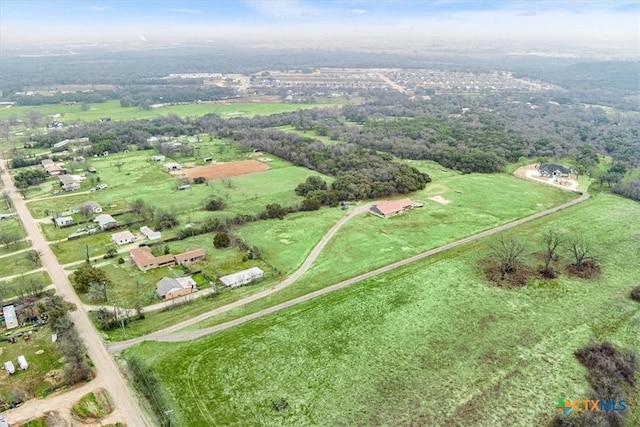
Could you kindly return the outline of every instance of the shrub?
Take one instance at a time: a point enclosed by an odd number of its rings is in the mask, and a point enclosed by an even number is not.
[[[222,232],[216,234],[213,240],[213,243],[216,248],[225,248],[229,247],[230,243],[230,239],[227,233]]]
[[[125,262],[124,258],[123,257],[119,257],[117,261],[119,265],[120,264],[124,264]]]
[[[194,184],[201,184],[206,183],[206,178],[204,177],[195,177],[193,180]]]
[[[214,198],[209,200],[205,203],[205,210],[211,211],[215,211],[222,210],[225,208],[225,204],[223,200],[218,198]]]
[[[640,302],[640,286],[635,286],[637,287],[632,288],[630,295],[631,299]]]
[[[596,391],[601,388],[609,386],[611,382],[620,383],[625,383],[635,388],[635,382],[634,373],[637,367],[636,359],[634,353],[621,353],[610,343],[606,341],[600,344],[596,343],[592,343],[582,348],[575,351],[574,355],[579,362],[588,369],[587,379]]]

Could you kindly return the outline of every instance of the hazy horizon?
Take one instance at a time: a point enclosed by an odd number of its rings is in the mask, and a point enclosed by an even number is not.
[[[640,48],[640,2],[636,1],[387,1],[306,1],[299,0],[218,2],[202,1],[27,1],[1,0],[0,5],[0,43],[3,49],[17,45],[28,46],[67,43],[127,43],[142,46],[163,43],[216,40],[254,40],[275,43],[279,41],[302,44],[320,41],[330,44],[358,45],[417,41],[427,43],[459,43],[470,42],[492,46],[523,45],[530,49],[555,47],[603,49],[637,55]]]

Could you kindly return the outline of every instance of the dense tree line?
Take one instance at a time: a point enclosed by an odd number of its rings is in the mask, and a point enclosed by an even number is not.
[[[355,144],[347,144],[325,145],[317,141],[294,134],[271,129],[245,129],[234,131],[229,137],[245,149],[259,149],[276,155],[297,164],[322,173],[337,177],[331,186],[343,200],[379,198],[393,194],[404,194],[421,189],[431,180],[429,176],[408,165],[392,160],[391,156],[382,155],[372,150],[365,149]]]
[[[636,180],[626,183],[620,183],[613,187],[613,192],[624,197],[629,198],[636,201],[640,201],[640,180]]]

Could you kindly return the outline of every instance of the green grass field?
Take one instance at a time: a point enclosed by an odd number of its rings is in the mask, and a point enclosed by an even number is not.
[[[13,216],[0,220],[0,234],[5,233],[17,236],[22,240],[27,236],[21,222],[17,216]],[[0,246],[0,255],[8,254],[25,248],[31,246],[31,241],[20,240],[20,241],[13,243],[8,246],[4,245]]]
[[[63,122],[76,120],[88,122],[97,120],[104,117],[109,117],[113,120],[123,120],[146,119],[173,114],[183,117],[194,117],[209,114],[216,114],[224,118],[247,117],[253,117],[257,115],[267,115],[312,108],[320,108],[331,107],[333,104],[296,104],[274,103],[233,103],[176,105],[147,110],[136,107],[122,107],[118,100],[111,100],[106,102],[97,104],[90,104],[90,110],[83,111],[80,105],[65,105],[61,104],[34,106],[14,106],[10,108],[0,108],[0,120],[5,120],[13,116],[24,119],[28,111],[33,110],[41,112],[44,116],[43,121],[59,120]],[[61,114],[61,118],[47,119],[48,114]]]
[[[293,284],[270,298],[252,303],[207,320],[195,328],[209,326],[227,321],[330,285],[405,258],[513,220],[520,218],[562,203],[574,198],[576,194],[523,180],[505,174],[487,175],[461,175],[445,171],[438,171],[443,176],[435,182],[427,185],[426,189],[415,193],[412,198],[427,201],[426,206],[402,215],[386,219],[364,214],[349,221],[329,242],[309,271]],[[452,202],[447,205],[442,205],[427,199],[438,194]],[[271,263],[272,259],[266,253],[265,260]],[[251,245],[251,238],[246,241]]]
[[[275,128],[284,132],[294,133],[299,135],[305,137],[311,138],[319,141],[326,145],[333,145],[343,142],[338,140],[333,140],[327,136],[321,136],[317,135],[316,131],[306,131],[296,130],[294,126],[280,126]]]
[[[551,227],[567,233],[580,233],[596,244],[604,272],[599,278],[586,281],[562,277],[544,285],[536,281],[521,289],[500,289],[485,282],[477,262],[488,254],[487,240],[479,241],[402,268],[354,286],[203,339],[185,343],[160,343],[146,342],[125,352],[143,357],[158,374],[185,421],[184,426],[257,424],[264,425],[426,425],[525,426],[545,424],[553,415],[558,398],[579,399],[587,397],[585,371],[571,354],[592,339],[609,339],[621,347],[640,349],[640,305],[627,297],[631,286],[640,282],[638,232],[627,225],[640,217],[640,204],[603,194],[582,204],[510,231],[530,242],[529,252],[538,250],[536,244],[541,232]],[[629,406],[629,426],[640,422],[640,406]],[[285,398],[288,408],[278,413],[271,403]]]
[[[34,253],[33,249],[28,251],[22,252],[0,258],[0,271],[2,275],[1,277],[5,277],[23,273],[27,273],[32,270],[40,267],[40,264],[34,264],[28,257],[30,253]]]
[[[32,289],[32,284],[40,285],[44,287],[49,286],[52,282],[47,272],[43,271],[32,273],[26,273],[11,280],[0,281],[0,294],[2,297],[3,303],[8,303],[11,299],[19,297],[22,294],[29,294]]]
[[[0,383],[0,398],[6,401],[11,401],[8,397],[12,390],[23,390],[29,398],[36,396],[44,398],[44,390],[53,385],[45,380],[44,376],[53,369],[61,369],[63,364],[61,360],[57,344],[50,341],[51,334],[49,326],[32,333],[28,344],[20,338],[18,344],[11,344],[5,341],[0,342],[1,361],[12,361],[16,369],[16,373],[10,376],[3,372],[3,379]],[[30,367],[24,372],[18,367],[17,360],[18,355],[24,355]],[[43,353],[37,354],[41,349]],[[11,330],[15,332],[19,330]]]

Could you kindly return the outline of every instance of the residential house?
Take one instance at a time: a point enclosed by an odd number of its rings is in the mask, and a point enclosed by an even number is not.
[[[157,257],[152,254],[150,248],[146,246],[135,248],[129,252],[131,261],[139,270],[144,271],[151,269],[176,265],[175,255],[169,254]]]
[[[45,172],[48,176],[58,176],[65,173],[65,169],[61,166],[55,163],[53,160],[49,159],[42,159],[41,164]]]
[[[172,162],[168,163],[163,164],[163,169],[167,172],[179,170],[182,168],[180,164]]]
[[[156,283],[156,294],[163,300],[168,300],[197,291],[196,282],[189,276],[184,277],[172,278],[165,277]]]
[[[157,257],[152,254],[150,248],[146,246],[135,248],[129,252],[131,261],[139,269],[143,271],[160,267],[171,266],[178,264],[184,266],[197,261],[202,261],[206,259],[206,252],[202,249],[197,249],[180,254],[168,254]]]
[[[70,212],[73,213],[81,213],[84,207],[85,208],[86,207],[90,213],[101,213],[103,210],[100,204],[94,201],[88,201],[81,206],[77,206],[70,208]]]
[[[194,250],[189,251],[179,254],[175,255],[176,262],[181,266],[185,266],[191,263],[200,261],[204,261],[206,258],[206,252],[202,249],[199,248]]]
[[[387,218],[393,216],[406,212],[408,210],[413,209],[414,205],[413,200],[406,198],[405,199],[390,201],[383,201],[372,205],[369,210],[372,214],[383,218]]]
[[[54,222],[57,227],[64,227],[72,225],[74,222],[73,218],[70,216],[65,216],[61,217],[58,217],[54,218]]]
[[[540,164],[538,170],[541,176],[552,177],[570,177],[571,170],[567,168],[560,165],[552,164]]]
[[[12,329],[18,327],[19,325],[16,314],[14,305],[3,306],[3,316],[5,324],[6,329]]]
[[[152,230],[152,229],[147,226],[144,226],[140,228],[140,232],[144,235],[146,239],[151,240],[157,240],[161,238],[161,232]]]
[[[116,244],[117,245],[123,245],[131,243],[134,243],[136,239],[135,235],[133,235],[130,231],[126,230],[124,231],[112,234],[111,237],[112,242]]]
[[[264,273],[260,268],[256,267],[252,267],[252,268],[244,270],[225,276],[221,277],[219,280],[226,286],[231,288],[235,288],[249,283],[255,280],[263,277]]]
[[[94,222],[98,223],[99,227],[103,230],[111,229],[117,227],[118,223],[117,222],[111,215],[106,214],[102,214],[95,217]]]
[[[165,156],[163,155],[155,155],[151,157],[151,160],[154,162],[164,162],[165,160]]]
[[[64,174],[63,175],[59,175],[58,178],[64,191],[74,191],[80,189],[80,182],[75,179],[72,175]]]

